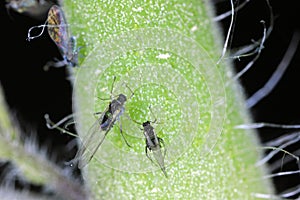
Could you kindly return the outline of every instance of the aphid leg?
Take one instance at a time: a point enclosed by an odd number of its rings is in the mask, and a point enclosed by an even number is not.
[[[63,133],[65,133],[75,137],[77,137],[79,136],[66,130],[58,126],[60,125],[68,120],[72,119],[73,118],[73,114],[69,115],[61,120],[57,123],[52,122],[50,119],[48,114],[45,114],[44,117],[46,121],[46,126],[50,129],[56,129],[62,132]]]
[[[45,114],[44,117],[46,120],[47,124],[46,124],[49,129],[53,129],[59,126],[64,123],[73,119],[73,114],[71,114],[65,117],[61,120],[55,124],[50,120],[49,115],[50,114]]]
[[[76,123],[74,119],[70,119],[72,120],[67,121],[65,125],[64,124],[64,129],[68,129],[69,126]]]
[[[101,112],[96,112],[95,111],[94,115],[96,118],[98,114],[99,115],[103,113]]]
[[[113,98],[113,91],[114,85],[116,78],[116,76],[114,76],[113,79],[113,81],[110,92],[110,98],[108,99],[102,99],[98,97],[99,99],[104,100],[112,100]]]
[[[132,95],[128,98],[131,98],[134,94],[133,90],[126,84],[124,85],[130,90],[131,94]]]
[[[119,126],[120,132],[125,142],[128,147],[132,147],[128,142],[125,137],[122,131],[122,125],[120,121],[119,123],[120,125]]]
[[[96,97],[99,99],[103,101],[107,101],[112,99],[110,98],[104,98]]]
[[[164,159],[166,154],[167,149],[165,148],[165,144],[163,140],[164,139],[162,139],[159,137],[157,137],[160,145],[161,143],[164,149]]]
[[[56,58],[56,61],[48,61],[43,68],[44,71],[48,71],[49,69],[49,68],[53,67],[58,68],[63,67],[68,65],[68,63],[66,59],[62,60],[57,60]]]
[[[148,149],[149,149],[146,145],[145,147],[145,152],[147,157],[153,164],[157,165],[152,159],[148,153]],[[150,149],[150,151],[151,151],[151,150]]]

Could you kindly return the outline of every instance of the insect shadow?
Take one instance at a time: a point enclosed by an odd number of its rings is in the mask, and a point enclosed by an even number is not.
[[[168,176],[166,172],[166,171],[164,162],[166,154],[167,148],[166,150],[165,144],[162,138],[158,137],[151,123],[157,123],[156,117],[154,121],[148,121],[141,123],[136,121],[132,119],[131,120],[140,125],[144,128],[141,128],[145,137],[145,142],[146,144],[145,149],[145,153],[147,157],[150,161],[156,165],[158,165],[164,174],[167,179]],[[150,156],[148,151],[152,152],[154,157],[155,161]],[[150,106],[149,107],[149,108],[153,116],[154,116]],[[163,154],[162,152],[162,148],[164,149]]]
[[[47,19],[45,23],[41,25],[31,27],[28,31],[27,41],[29,41],[36,38],[41,36],[43,33],[45,28],[47,27],[48,33],[53,42],[55,43],[59,50],[63,58],[64,59],[59,61],[53,62],[48,62],[44,68],[46,70],[51,66],[55,67],[59,67],[68,66],[74,67],[78,66],[78,53],[81,48],[77,48],[77,44],[76,37],[71,35],[68,29],[68,25],[63,11],[59,6],[54,5],[49,9]],[[35,36],[31,36],[31,31],[38,28],[42,28],[42,30],[39,34]]]

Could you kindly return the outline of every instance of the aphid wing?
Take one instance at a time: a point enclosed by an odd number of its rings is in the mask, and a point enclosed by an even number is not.
[[[72,64],[76,65],[78,61],[78,53],[76,47],[77,46],[76,43],[76,39],[73,35],[72,38],[71,36],[68,42],[68,45],[67,46],[68,50],[66,54],[66,57],[68,61],[72,62]]]
[[[104,116],[108,109],[106,109],[102,114],[101,116],[96,122],[90,130],[90,135],[85,142],[84,140],[83,143],[82,147],[79,151],[79,156],[78,154],[79,160],[78,166],[80,169],[82,168],[89,163],[103,142],[106,136],[114,124],[120,112],[116,111],[113,116],[111,122],[110,122],[106,131],[103,131],[100,127]]]
[[[160,147],[159,147],[153,151],[153,155],[157,163],[162,171],[167,178],[167,176],[165,169],[164,158],[164,156],[163,155]]]
[[[68,38],[69,36],[68,29],[65,17],[63,12],[59,6],[55,5],[53,5],[50,9],[48,13],[48,19],[47,17],[48,27],[48,33],[51,38],[55,43],[59,49],[62,55],[66,55],[68,46],[69,39]]]
[[[102,143],[104,141],[105,137],[104,131],[100,128],[105,112],[107,111],[104,111],[101,115],[99,119],[95,122],[89,130],[88,132],[88,136],[87,137],[82,139],[82,144],[77,153],[75,157],[75,161],[78,161],[78,168],[82,168],[88,164]]]

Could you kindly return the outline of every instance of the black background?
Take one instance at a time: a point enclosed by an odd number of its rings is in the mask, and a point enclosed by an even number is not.
[[[50,70],[46,72],[41,68],[46,62],[55,58],[61,58],[56,46],[45,33],[38,40],[26,41],[27,32],[30,27],[44,23],[45,19],[37,20],[19,14],[12,11],[8,13],[5,7],[6,2],[2,1],[0,6],[1,44],[2,48],[1,55],[0,80],[9,106],[20,123],[21,128],[27,134],[33,134],[38,133],[38,139],[41,145],[46,145],[53,150],[52,159],[63,167],[63,161],[73,155],[75,148],[66,150],[64,147],[72,137],[67,135],[53,134],[54,130],[46,129],[44,118],[44,113],[49,113],[53,121],[57,121],[72,112],[72,88],[66,77],[66,72],[64,68]],[[263,86],[279,64],[288,46],[294,32],[299,30],[299,18],[300,8],[298,0],[290,0],[284,1],[270,0],[274,15],[274,28],[270,36],[266,41],[260,57],[253,67],[240,79],[247,95],[251,95]],[[300,124],[300,98],[298,93],[299,77],[299,49],[279,83],[270,94],[251,109],[255,121],[259,121],[288,124]],[[267,27],[270,23],[269,8],[264,0],[253,0],[237,13],[234,32],[231,47],[233,48],[250,44],[252,39],[257,40],[262,37],[263,27],[260,21],[265,20]],[[274,178],[274,182],[278,193],[300,184],[299,175]],[[264,142],[290,132],[290,130],[266,129],[259,129],[261,141]],[[216,0],[217,14],[230,10],[230,0]],[[253,57],[234,62],[237,71],[241,70]],[[282,171],[298,170],[294,162],[283,166]],[[220,22],[226,34],[231,17]],[[299,143],[287,149],[292,152],[299,149]]]

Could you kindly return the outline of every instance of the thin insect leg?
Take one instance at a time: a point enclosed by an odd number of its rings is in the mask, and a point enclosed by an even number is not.
[[[131,94],[132,95],[128,98],[131,98],[134,94],[134,93],[130,87],[126,84],[124,85],[130,90]]]
[[[124,116],[130,120],[136,123],[137,124],[141,125],[144,123],[141,123],[133,119],[126,113],[124,113],[123,116]],[[140,130],[145,130],[141,128],[140,128]]]
[[[273,151],[272,151],[268,154],[262,159],[257,162],[256,165],[257,166],[261,166],[261,165],[266,163],[267,162],[275,155],[279,152],[280,152],[279,150],[275,150]],[[294,144],[300,140],[300,137],[298,137],[285,143],[279,146],[278,149],[284,149],[284,148],[293,144]]]
[[[148,153],[148,148],[149,147],[145,146],[145,152],[147,157],[152,163],[156,164],[151,158],[149,154]]]
[[[251,44],[249,47],[251,49],[251,48],[256,47],[253,49],[248,51],[249,52],[240,53],[239,55],[236,51],[235,55],[231,56],[231,58],[240,60],[240,58],[247,57],[251,56],[257,53],[259,56],[264,47],[264,44],[267,38],[267,28],[264,20],[259,21],[262,23],[263,27],[263,35],[260,41],[260,43],[252,40],[253,44],[253,47],[252,46]],[[246,72],[251,66],[247,67],[245,67],[246,69],[247,70],[243,69],[244,72],[242,73],[243,72],[238,73],[241,74],[238,76],[242,76],[242,74]],[[253,59],[252,63],[253,62],[256,62],[254,61],[258,59]],[[259,57],[258,55],[257,57]]]
[[[164,149],[164,159],[166,154],[167,149],[165,148],[165,144],[163,140],[164,139],[162,139],[158,137],[157,136],[159,143],[161,143]]]
[[[96,97],[99,99],[103,101],[107,101],[112,99],[110,98],[104,98]]]
[[[62,60],[60,60],[54,59],[58,61],[48,61],[43,68],[44,71],[47,71],[52,67],[58,68],[63,67],[68,65],[68,61],[66,59]]]
[[[68,121],[73,119],[74,115],[72,114],[69,115],[65,117],[61,120],[53,125],[49,125],[51,124],[49,123],[46,124],[49,129],[53,129]],[[46,122],[51,122],[50,117],[49,119],[49,114],[45,114],[44,117],[46,120]]]
[[[112,97],[112,96],[114,85],[116,78],[116,76],[114,76],[114,77],[111,89],[110,93],[111,99]]]
[[[270,164],[268,168],[269,168],[270,171],[274,171],[277,170],[287,163],[292,162],[290,161],[296,160],[296,164],[297,164],[299,169],[300,169],[300,165],[299,158],[298,156],[295,156],[300,154],[300,150],[297,150],[297,151],[290,153],[288,152],[287,154],[292,156],[290,156],[286,157],[283,161],[279,160],[275,161],[274,163]]]
[[[119,122],[120,126],[119,125],[120,132],[125,142],[128,147],[132,147],[128,142],[125,137],[122,131],[122,126],[121,122]]]
[[[46,122],[46,124],[49,129],[56,129],[62,132],[62,133],[66,133],[72,136],[77,137],[79,136],[66,130],[58,126],[62,123],[64,123],[61,121],[65,121],[67,120],[65,118],[67,118],[67,119],[71,117],[69,116],[65,117],[63,120],[61,120],[60,122],[56,123],[52,122],[50,119],[48,114],[46,114],[44,115]]]
[[[94,116],[102,114],[102,112],[96,112],[95,111]]]
[[[67,122],[66,123],[64,126],[64,129],[68,129],[69,126],[76,123],[74,119],[72,119]]]
[[[233,54],[233,58],[240,58],[239,54],[240,55],[252,55],[258,52],[258,46],[261,46],[262,43],[264,43],[263,40],[266,40],[270,35],[273,29],[274,25],[274,17],[273,10],[270,4],[269,0],[265,0],[266,3],[269,10],[269,25],[267,30],[265,36],[258,41],[257,41],[252,45],[248,45],[237,51]]]

